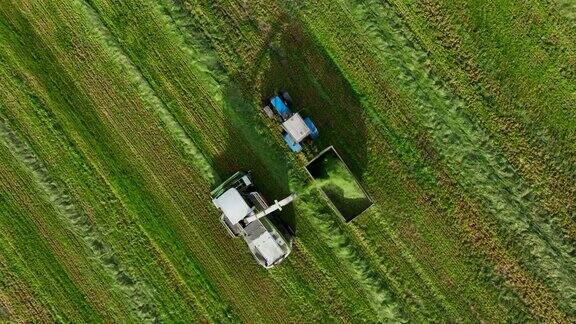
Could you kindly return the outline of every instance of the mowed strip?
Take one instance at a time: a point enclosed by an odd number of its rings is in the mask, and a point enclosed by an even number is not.
[[[112,288],[114,284],[101,265],[94,263],[85,253],[87,249],[67,227],[43,190],[34,185],[37,181],[29,170],[22,168],[17,157],[8,152],[14,149],[2,142],[0,149],[0,194],[2,202],[0,206],[1,247],[8,271],[25,283],[34,300],[38,300],[49,313],[52,320],[79,321],[116,318],[130,313],[129,305],[124,302],[125,297],[120,290]],[[128,318],[136,319],[128,314]]]
[[[560,227],[566,240],[573,241],[576,236],[576,224],[571,216],[575,206],[574,197],[576,189],[573,185],[576,175],[571,170],[575,156],[569,148],[570,142],[552,134],[541,118],[529,118],[523,111],[531,106],[521,105],[517,96],[527,97],[524,92],[513,91],[507,83],[525,82],[524,78],[534,79],[530,83],[542,83],[547,73],[529,74],[507,73],[510,81],[505,84],[489,67],[507,58],[502,54],[485,56],[476,48],[482,46],[472,40],[476,31],[486,28],[485,20],[476,18],[484,13],[447,2],[430,1],[423,4],[422,10],[397,4],[424,46],[428,48],[435,63],[435,70],[451,83],[460,96],[467,102],[466,111],[487,129],[498,143],[509,162],[529,184],[531,189],[529,193],[535,199],[539,213],[547,213],[547,221]],[[562,71],[553,77],[574,78],[571,66],[576,62],[574,44],[569,35],[548,13],[548,9],[537,5],[526,8],[521,5],[511,5],[513,11],[524,10],[532,14],[516,15],[517,19],[526,16],[541,17],[542,22],[533,36],[531,31],[526,37],[540,39],[531,43],[526,40],[502,43],[507,47],[521,46],[531,48],[522,52],[530,53],[529,60],[540,60],[545,64],[532,64],[539,69]],[[571,96],[566,89],[566,85],[552,89],[536,88],[529,95],[544,97],[550,110],[549,114],[554,114],[554,109],[563,110],[562,102]],[[490,13],[494,16],[488,27],[500,29],[499,33],[508,33],[507,28],[524,35],[525,31],[516,27],[530,24],[510,24],[510,19],[504,18],[504,11],[498,10]],[[565,93],[555,95],[553,100],[548,100],[550,91]],[[487,44],[492,47],[496,42]],[[553,85],[557,82],[546,82]]]
[[[63,199],[57,198],[58,203],[66,202],[61,208],[71,226],[91,248],[90,252],[104,264],[115,278],[120,287],[132,298],[134,311],[146,313],[145,317],[155,318],[158,308],[161,313],[178,309],[185,315],[191,303],[186,293],[179,291],[186,285],[180,280],[174,280],[173,271],[156,251],[155,247],[141,227],[133,221],[132,217],[120,202],[113,189],[90,164],[74,144],[72,140],[63,133],[60,125],[44,104],[58,105],[44,94],[43,88],[28,74],[26,80],[35,86],[36,93],[24,83],[9,79],[4,79],[4,86],[1,91],[5,98],[18,98],[18,101],[6,103],[5,112],[16,120],[17,128],[31,141],[32,147],[23,152],[34,165],[42,165],[44,181],[55,185],[50,186],[53,195],[60,195]],[[67,198],[61,192],[63,187],[71,193]],[[95,223],[101,225],[100,230],[94,227]],[[153,297],[150,288],[154,287]],[[74,205],[70,205],[70,201],[74,201]],[[173,295],[179,293],[180,297]]]
[[[222,114],[222,98],[220,86],[203,68],[201,59],[203,54],[190,47],[186,47],[176,28],[162,12],[157,4],[151,1],[143,1],[127,3],[90,0],[85,2],[97,15],[102,25],[92,28],[105,28],[114,38],[120,47],[149,84],[157,96],[166,106],[175,118],[203,151],[207,149],[214,151],[216,156],[224,151],[224,145],[229,142],[229,133],[214,133],[209,142],[203,142],[207,139],[190,134],[208,134],[217,129],[227,129],[227,123],[217,116]]]

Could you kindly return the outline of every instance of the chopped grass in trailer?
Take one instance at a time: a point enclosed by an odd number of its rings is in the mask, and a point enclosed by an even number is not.
[[[346,222],[350,221],[361,214],[372,205],[372,201],[366,192],[361,186],[334,148],[330,146],[314,158],[306,167],[309,173],[314,180],[315,184],[325,195],[335,209],[343,217]]]

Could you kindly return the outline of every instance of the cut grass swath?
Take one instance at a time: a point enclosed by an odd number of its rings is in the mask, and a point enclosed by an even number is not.
[[[20,161],[34,176],[36,182],[58,211],[66,220],[82,240],[84,245],[88,247],[90,251],[109,271],[109,275],[114,278],[119,289],[123,290],[129,301],[134,312],[142,319],[155,320],[158,316],[153,305],[148,299],[151,293],[142,284],[133,280],[130,275],[115,256],[113,251],[103,239],[89,219],[77,209],[72,199],[52,177],[46,168],[34,153],[26,142],[22,141],[19,137],[10,127],[5,117],[0,114],[0,136],[3,140],[5,145],[13,152]]]
[[[379,47],[381,56],[391,59],[405,89],[409,89],[415,99],[415,106],[422,110],[427,121],[424,122],[435,139],[436,150],[443,156],[444,161],[454,174],[458,175],[461,185],[482,199],[489,211],[502,221],[500,231],[510,238],[506,242],[516,244],[523,240],[522,246],[516,245],[520,249],[531,255],[529,263],[533,269],[555,286],[555,290],[571,308],[574,301],[570,301],[575,294],[569,269],[574,267],[573,259],[570,255],[571,248],[565,245],[554,230],[539,220],[545,218],[535,207],[528,187],[498,151],[487,134],[476,126],[465,114],[461,113],[463,103],[459,98],[454,98],[437,77],[424,74],[426,55],[418,46],[409,46],[414,41],[412,36],[399,35],[393,31],[383,29],[383,17],[370,20],[367,13],[385,13],[385,9],[373,2],[372,7],[359,5],[357,14],[367,26],[366,32]],[[528,228],[537,227],[537,235]],[[403,53],[404,60],[396,53]],[[545,234],[545,239],[538,235]],[[534,260],[541,261],[534,264]],[[388,16],[387,21],[393,17]],[[536,250],[541,252],[534,254]],[[537,271],[534,267],[540,267]]]

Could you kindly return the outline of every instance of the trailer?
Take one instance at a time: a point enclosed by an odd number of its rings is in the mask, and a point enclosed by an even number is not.
[[[306,165],[306,170],[312,179],[322,184],[319,187],[320,191],[330,205],[334,210],[345,222],[349,222],[362,214],[373,205],[373,200],[359,182],[348,167],[340,155],[332,145],[321,152]]]

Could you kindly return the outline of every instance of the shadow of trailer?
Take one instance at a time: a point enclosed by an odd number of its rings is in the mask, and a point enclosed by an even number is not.
[[[306,169],[320,191],[325,197],[331,206],[342,218],[345,222],[349,222],[363,213],[374,203],[368,194],[362,187],[332,145],[321,152],[306,165]]]

